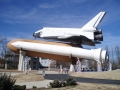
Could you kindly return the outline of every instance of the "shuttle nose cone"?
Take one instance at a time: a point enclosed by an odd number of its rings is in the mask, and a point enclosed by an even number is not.
[[[33,37],[38,38],[40,38],[40,32],[36,33],[33,33]]]
[[[33,33],[33,37],[36,37],[35,33]]]

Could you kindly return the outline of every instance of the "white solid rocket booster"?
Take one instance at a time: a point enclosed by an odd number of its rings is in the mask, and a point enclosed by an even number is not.
[[[18,49],[26,50],[31,51],[46,53],[54,54],[58,55],[69,56],[81,58],[96,60],[101,60],[103,63],[106,59],[106,53],[105,49],[103,52],[101,49],[102,48],[97,49],[93,49],[89,50],[75,47],[62,46],[58,45],[45,44],[37,43],[29,42],[19,41],[15,41],[17,42],[13,42],[12,45],[16,47]]]

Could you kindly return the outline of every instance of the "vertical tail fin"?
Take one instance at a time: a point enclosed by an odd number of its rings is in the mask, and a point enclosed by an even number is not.
[[[98,25],[101,21],[105,15],[106,12],[101,12],[98,14],[85,25],[82,27],[82,29],[90,27],[97,27]]]

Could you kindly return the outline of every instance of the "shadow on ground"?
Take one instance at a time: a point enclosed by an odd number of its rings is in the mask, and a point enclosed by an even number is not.
[[[66,74],[45,74],[47,75],[43,77],[46,79],[53,80],[58,79],[59,80],[63,80],[70,77],[74,78],[77,82],[90,83],[97,83],[100,84],[98,83],[103,84],[111,84],[120,85],[120,80],[114,80],[104,79],[100,79],[90,78],[76,77],[70,76]]]

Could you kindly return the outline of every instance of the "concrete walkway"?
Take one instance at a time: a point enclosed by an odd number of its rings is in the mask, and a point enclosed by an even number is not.
[[[26,88],[29,89],[33,87],[34,86],[36,86],[38,88],[47,87],[47,85],[50,85],[48,84],[54,80],[46,79],[42,81],[37,81],[27,82],[15,83],[17,85],[26,85]],[[48,74],[58,74],[58,72],[54,71],[45,71],[46,76]],[[42,70],[35,72],[35,74],[42,74]],[[11,73],[12,76],[20,74],[21,73]],[[54,76],[53,75],[53,77],[54,77]]]
[[[47,87],[45,86],[50,85],[48,84],[54,80],[48,80],[44,79],[46,80],[40,81],[28,82],[16,83],[16,85],[26,85],[26,88],[29,89],[33,87],[34,86],[36,86],[38,88]]]

